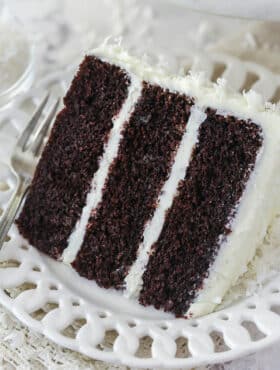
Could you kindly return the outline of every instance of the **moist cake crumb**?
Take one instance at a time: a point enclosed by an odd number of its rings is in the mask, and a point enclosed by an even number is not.
[[[127,123],[119,149],[118,155],[111,167],[109,176],[103,194],[103,200],[90,219],[83,245],[73,265],[78,272],[89,279],[94,279],[100,286],[122,288],[124,279],[131,265],[136,257],[137,250],[143,234],[145,224],[152,216],[157,205],[158,194],[169,174],[177,148],[184,133],[193,102],[188,97],[168,92],[160,87],[144,83],[141,97]]]
[[[50,256],[58,259],[67,245],[67,240],[80,216],[86,200],[86,196],[89,190],[93,174],[97,171],[99,159],[103,152],[104,144],[112,127],[112,118],[117,115],[126,97],[130,80],[126,73],[118,67],[101,61],[93,56],[87,56],[81,65],[77,74],[64,100],[65,108],[58,114],[47,145],[37,168],[33,179],[31,188],[22,211],[17,221],[17,225],[22,235],[28,239],[31,244]]]
[[[257,154],[262,144],[262,135],[261,128],[254,123],[236,119],[232,116],[218,116],[215,111],[207,109],[207,119],[200,125],[198,142],[196,146],[184,180],[180,183],[177,196],[172,207],[167,215],[165,224],[158,240],[152,248],[149,262],[143,277],[143,288],[140,295],[140,302],[145,305],[153,305],[158,308],[173,312],[177,315],[183,315],[188,309],[198,290],[202,288],[204,279],[208,276],[209,267],[215,258],[222,242],[231,231],[230,226],[231,221],[235,214],[235,208],[241,197],[250,174],[253,169]]]

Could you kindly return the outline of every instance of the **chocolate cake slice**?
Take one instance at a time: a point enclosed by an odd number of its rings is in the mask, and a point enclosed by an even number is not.
[[[47,144],[35,173],[31,188],[17,223],[20,232],[33,246],[52,257],[70,265],[82,276],[96,281],[99,286],[121,290],[125,296],[138,300],[141,304],[172,312],[177,316],[196,316],[211,312],[234,282],[243,274],[279,208],[280,118],[278,113],[261,105],[252,92],[245,95],[229,93],[220,86],[204,82],[200,76],[171,76],[161,69],[156,69],[130,56],[118,46],[103,45],[85,57],[64,100],[64,108],[58,115]]]
[[[99,168],[99,161],[104,151],[108,138],[113,126],[113,120],[119,113],[127,97],[130,84],[130,79],[126,72],[118,67],[102,61],[92,56],[88,56],[82,63],[64,100],[65,107],[58,115],[49,139],[35,173],[31,189],[29,193],[22,212],[17,222],[20,230],[30,243],[42,251],[55,258],[59,258],[68,244],[68,239],[86,204],[86,197],[89,192],[92,178]]]

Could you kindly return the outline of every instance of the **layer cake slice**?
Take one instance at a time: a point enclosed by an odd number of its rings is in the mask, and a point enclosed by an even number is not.
[[[36,248],[54,258],[69,264],[82,276],[96,281],[99,286],[121,290],[125,296],[136,299],[142,304],[172,312],[177,316],[198,316],[212,311],[230,287],[247,268],[279,208],[280,116],[275,110],[267,108],[253,92],[244,95],[231,93],[221,86],[205,82],[201,75],[171,76],[161,69],[152,67],[129,55],[117,45],[103,45],[85,57],[64,99],[64,108],[58,115],[33,179],[32,186],[17,222],[20,232]]]

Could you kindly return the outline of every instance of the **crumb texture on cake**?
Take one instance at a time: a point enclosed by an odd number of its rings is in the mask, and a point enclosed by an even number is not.
[[[141,303],[185,317],[198,316],[212,311],[230,287],[246,270],[280,206],[280,113],[275,109],[267,109],[255,93],[232,94],[221,84],[214,85],[205,81],[201,75],[171,76],[162,69],[152,67],[128,54],[118,46],[103,45],[84,59],[64,100],[64,107],[57,117],[48,142],[36,170],[30,191],[17,222],[21,234],[34,246],[45,253],[68,264],[82,276],[96,281],[101,287],[120,289],[124,295]]]
[[[168,92],[159,87],[144,83],[142,94],[126,126],[119,149],[117,158],[113,164],[107,181],[105,185],[101,204],[94,212],[90,219],[84,242],[74,263],[74,267],[81,275],[91,279],[95,279],[100,286],[111,287],[121,287],[127,272],[136,257],[136,253],[143,234],[145,224],[151,217],[157,205],[157,200],[159,192],[168,177],[176,151],[184,133],[190,112],[191,100],[184,96]]]
[[[152,248],[151,256],[143,277],[143,286],[140,296],[140,301],[146,305],[152,304],[158,308],[162,307],[179,315],[183,312],[187,312],[189,306],[203,285],[203,281],[208,275],[210,265],[218,252],[220,246],[231,231],[230,226],[231,220],[234,216],[235,210],[254,165],[258,151],[262,143],[262,133],[260,127],[251,122],[240,121],[230,115],[226,118],[208,110],[206,120],[200,125],[198,142],[195,147],[191,161],[187,169],[185,179],[179,184],[178,193],[168,214],[161,235]]]
[[[35,246],[52,257],[58,258],[67,246],[67,240],[82,212],[93,174],[98,170],[99,159],[103,152],[105,142],[112,127],[112,118],[118,114],[126,97],[130,80],[126,73],[118,67],[102,61],[92,56],[87,56],[83,62],[64,100],[65,108],[58,115],[49,140],[36,170],[32,185],[22,212],[17,222],[20,232]]]

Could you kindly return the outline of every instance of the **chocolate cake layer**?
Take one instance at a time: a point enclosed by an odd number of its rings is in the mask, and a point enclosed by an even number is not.
[[[140,302],[145,305],[153,305],[158,308],[173,312],[178,316],[185,314],[198,291],[202,287],[204,278],[208,276],[210,266],[218,253],[219,247],[231,231],[231,221],[236,211],[236,207],[241,197],[255,164],[257,154],[262,144],[262,133],[261,128],[252,122],[239,120],[231,116],[224,117],[216,114],[214,110],[207,110],[207,118],[200,127],[198,142],[193,151],[192,159],[186,172],[185,178],[178,187],[178,193],[171,208],[168,212],[165,223],[158,241],[154,244],[147,268],[143,276],[143,286],[140,296]]]
[[[151,218],[156,207],[160,190],[167,179],[178,147],[183,136],[190,113],[192,102],[188,97],[169,92],[160,87],[144,83],[142,94],[126,126],[116,159],[111,168],[110,174],[105,187],[101,203],[91,216],[84,242],[73,265],[78,272],[89,279],[95,279],[100,286],[121,288],[125,277],[131,264],[135,261],[137,251],[142,238],[145,225]]]
[[[31,188],[22,211],[17,221],[20,232],[37,248],[53,257],[58,258],[67,245],[67,240],[82,212],[94,173],[97,171],[99,159],[103,153],[104,144],[112,127],[112,118],[118,114],[127,96],[130,79],[119,67],[103,62],[92,56],[86,56],[64,100],[65,107],[57,117],[50,138],[37,167]]]

